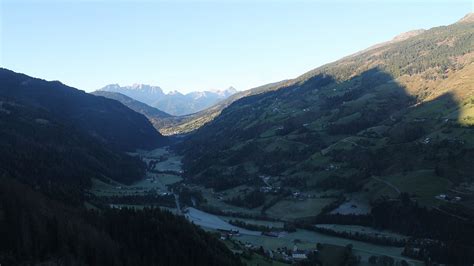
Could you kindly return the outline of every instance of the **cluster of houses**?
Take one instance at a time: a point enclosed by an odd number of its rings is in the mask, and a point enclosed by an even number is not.
[[[307,200],[305,199],[315,198],[316,196],[312,194],[308,194],[297,191],[293,191],[295,192],[292,192],[292,197],[295,199],[302,201]]]
[[[459,144],[464,145],[465,143],[465,141],[457,138],[450,138],[446,140],[452,144]],[[430,143],[434,140],[430,137],[427,137],[420,141],[420,142],[425,145],[431,144]]]
[[[257,252],[273,260],[277,260],[284,261],[290,263],[297,262],[308,258],[309,254],[314,253],[319,251],[316,249],[306,250],[298,248],[296,244],[294,245],[293,249],[286,247],[286,246],[272,250],[270,249],[264,250],[262,246],[258,246],[248,242],[243,243],[238,241],[245,249],[252,251]],[[240,236],[239,230],[235,230],[217,229],[220,233],[220,239],[224,241],[225,240],[229,240],[236,236]],[[262,232],[262,235],[273,237],[279,237],[279,232]]]
[[[261,188],[260,186],[260,192],[265,193],[279,193],[279,192],[281,188],[279,187],[266,186],[262,186]]]
[[[311,250],[306,250],[300,249],[295,245],[293,249],[285,247],[279,248],[272,250],[268,249],[263,251],[265,256],[271,259],[276,260],[280,260],[289,263],[297,262],[308,258],[309,254],[314,253],[319,251],[317,249]],[[248,242],[243,245],[246,249],[255,251],[256,252],[262,252],[262,247],[256,246]]]
[[[458,196],[450,196],[446,194],[440,194],[434,197],[437,199],[451,202],[458,202],[462,200],[462,198]]]
[[[446,245],[441,242],[441,241],[429,239],[413,239],[408,242],[402,251],[402,255],[407,256],[413,258],[423,258],[426,252],[426,247],[433,246],[441,246]]]
[[[240,232],[237,230],[217,229],[220,233],[220,238],[221,240],[225,240],[230,239],[235,236],[240,236]]]
[[[219,193],[213,192],[211,193],[215,195],[213,196],[219,200],[223,200],[225,195],[226,197],[227,195],[227,193],[223,192],[217,192]]]
[[[164,191],[163,193],[160,188],[156,187],[150,187],[152,188],[143,187],[130,187],[120,186],[116,186],[115,189],[120,190],[124,190],[124,192],[120,192],[120,194],[130,195],[142,193],[149,194],[153,194],[157,193],[162,196],[167,196],[172,194],[172,193]],[[153,183],[157,182],[154,177],[153,177],[145,179]],[[132,191],[130,192],[125,192],[125,190]],[[103,190],[98,190],[96,191],[100,192]]]
[[[426,137],[422,142],[422,144],[425,144],[426,145],[430,143],[431,142],[431,138],[430,137]]]
[[[279,193],[281,189],[281,187],[273,187],[269,182],[271,178],[270,176],[261,175],[259,176],[265,185],[265,186],[260,187],[260,192],[265,193]]]
[[[307,259],[310,253],[314,253],[319,251],[315,249],[313,250],[307,250],[299,249],[296,245],[292,248],[294,249],[288,249],[287,247],[279,248],[275,249],[277,250],[270,250],[266,251],[266,255],[271,258],[274,259],[281,259],[287,262],[295,262]]]
[[[330,171],[337,170],[341,167],[340,166],[333,164],[329,164],[325,169],[326,171]]]

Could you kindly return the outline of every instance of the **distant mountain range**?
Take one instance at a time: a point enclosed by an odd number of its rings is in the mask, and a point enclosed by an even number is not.
[[[141,84],[135,84],[131,86],[121,86],[117,84],[112,84],[98,90],[99,91],[114,92],[122,94],[172,115],[177,116],[192,114],[205,109],[229,97],[237,92],[236,88],[230,87],[224,90],[208,91],[197,91],[184,94],[177,91],[173,91],[165,94],[160,87]]]
[[[171,135],[188,134],[201,127],[212,120],[222,112],[227,107],[235,101],[241,98],[270,91],[287,82],[287,80],[268,84],[247,90],[238,92],[222,100],[207,108],[195,113],[179,116],[174,116],[132,98],[119,92],[112,92],[100,90],[90,93],[97,96],[101,96],[118,101],[133,110],[146,116],[156,129],[162,134],[167,136]]]

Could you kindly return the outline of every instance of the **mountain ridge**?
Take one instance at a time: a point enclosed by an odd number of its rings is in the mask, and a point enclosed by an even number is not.
[[[228,97],[237,92],[236,88],[230,87],[228,89],[218,90],[195,91],[184,94],[178,91],[171,91],[165,94],[160,87],[143,84],[136,84],[129,86],[121,86],[117,84],[110,84],[96,91],[102,91],[117,92],[144,103],[175,116],[182,115],[188,115],[205,109]]]
[[[285,180],[300,180],[311,187],[342,188],[347,184],[356,188],[365,185],[371,176],[399,176],[405,172],[418,178],[417,170],[426,169],[425,177],[440,178],[445,182],[460,185],[459,180],[469,180],[470,167],[460,154],[455,155],[461,162],[456,170],[443,163],[445,156],[440,150],[430,151],[439,157],[437,163],[427,159],[414,159],[408,164],[405,159],[423,150],[419,143],[437,138],[434,150],[446,145],[454,152],[454,142],[470,143],[464,147],[463,152],[472,153],[472,140],[468,137],[473,127],[471,98],[473,94],[471,77],[474,70],[474,50],[473,27],[466,23],[456,23],[448,26],[436,27],[413,35],[400,41],[385,44],[319,67],[286,82],[278,84],[269,91],[236,100],[223,110],[216,118],[193,133],[179,148],[185,157],[185,168],[190,178],[219,190],[255,181],[259,175],[277,176]],[[388,160],[384,154],[392,154],[406,163],[404,165]],[[404,150],[420,149],[402,160]],[[419,197],[421,201],[428,201],[433,195]],[[434,121],[447,121],[439,125]],[[411,170],[406,165],[413,165]]]
[[[3,80],[0,84],[0,97],[8,99],[27,105],[45,109],[66,124],[76,127],[106,144],[122,150],[133,150],[137,148],[149,148],[156,147],[165,143],[165,138],[154,129],[151,124],[144,116],[129,109],[116,101],[100,97],[95,96],[68,86],[56,81],[48,81],[31,77],[2,68],[0,71],[0,78]]]
[[[466,14],[464,17],[460,19],[457,23],[473,23],[474,21],[474,12],[473,12]]]

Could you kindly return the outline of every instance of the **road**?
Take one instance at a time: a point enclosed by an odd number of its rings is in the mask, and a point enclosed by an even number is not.
[[[176,207],[177,209],[177,213],[178,215],[182,215],[182,212],[180,206],[179,198],[178,194],[174,193],[173,193],[175,200]]]
[[[377,181],[385,183],[386,185],[392,188],[399,194],[401,194],[401,192],[396,186],[385,180],[381,179],[377,177],[373,177],[373,175],[371,178]]]
[[[260,231],[253,231],[241,228],[230,224],[219,217],[215,215],[207,213],[192,207],[188,207],[186,212],[185,217],[190,221],[199,226],[219,230],[236,230],[243,235],[258,236],[262,235]]]

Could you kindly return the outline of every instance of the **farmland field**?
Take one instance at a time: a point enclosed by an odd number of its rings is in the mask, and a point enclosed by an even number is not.
[[[237,240],[250,243],[257,246],[262,246],[268,249],[275,249],[283,247],[293,248],[296,241],[297,248],[308,249],[314,249],[317,243],[329,244],[339,246],[345,246],[349,244],[353,244],[353,250],[355,255],[361,256],[362,262],[367,263],[369,257],[373,255],[378,256],[383,256],[381,255],[389,256],[395,259],[408,261],[413,265],[422,265],[421,262],[402,256],[401,253],[403,248],[377,245],[369,243],[321,234],[316,232],[305,230],[297,230],[296,232],[287,234],[277,238],[265,236],[258,236],[242,235],[235,238]]]
[[[367,196],[361,193],[356,193],[358,194],[350,194],[346,196],[348,200],[344,202],[339,206],[335,209],[331,211],[331,214],[341,214],[345,215],[350,214],[366,214],[370,213],[371,209],[369,200]]]
[[[223,230],[238,230],[241,234],[257,236],[261,235],[261,232],[248,230],[237,227],[230,224],[225,221],[217,216],[204,212],[194,208],[190,207],[191,208],[187,208],[185,215],[186,218],[193,223],[200,226],[212,229]]]
[[[154,166],[154,170],[164,171],[168,171],[179,172],[182,170],[182,165],[181,161],[182,157],[180,156],[173,156],[169,157],[166,157],[168,158],[164,161],[157,163],[155,167]]]
[[[326,224],[319,224],[315,226],[318,228],[329,229],[333,230],[337,232],[357,233],[363,235],[368,235],[376,237],[388,237],[398,239],[407,239],[408,237],[400,234],[385,230],[380,230],[365,226],[351,225]]]
[[[343,247],[349,244],[353,245],[354,254],[361,257],[363,264],[368,262],[368,258],[373,255],[378,256],[389,256],[397,260],[405,260],[409,262],[413,265],[421,265],[419,261],[410,259],[401,255],[403,248],[398,247],[384,246],[353,240],[322,234],[317,232],[299,229],[295,232],[287,233],[282,233],[277,237],[272,237],[261,235],[260,232],[252,231],[233,226],[229,224],[223,219],[217,216],[203,212],[193,208],[188,208],[189,212],[186,216],[189,220],[209,231],[215,231],[216,229],[239,230],[241,236],[234,236],[233,239],[244,243],[249,243],[255,246],[262,246],[266,249],[274,250],[278,248],[286,247],[292,249],[296,245],[302,249],[315,249],[317,243],[328,244]],[[370,229],[370,231],[388,234],[388,232]],[[369,230],[369,228],[363,228],[361,226],[358,230]],[[356,230],[356,227],[351,229]]]
[[[282,266],[291,265],[277,261],[267,259],[260,255],[253,253],[251,259],[245,259],[244,257],[243,261],[249,266]]]
[[[226,221],[235,220],[244,222],[248,224],[257,225],[261,225],[269,227],[279,228],[283,228],[284,224],[283,222],[271,221],[259,220],[255,219],[239,218],[227,216],[218,216],[222,219]]]
[[[216,193],[211,189],[205,188],[201,186],[189,186],[190,188],[198,190],[202,193],[202,195],[206,200],[205,206],[209,207],[214,208],[228,212],[249,214],[252,215],[260,215],[261,211],[261,207],[259,207],[252,209],[245,208],[232,205],[225,203],[224,200],[239,195],[241,189],[247,189],[247,187],[238,187],[218,193]]]
[[[296,199],[287,199],[280,201],[266,211],[267,215],[270,217],[285,220],[293,220],[298,218],[302,218],[306,217],[315,216],[321,212],[321,209],[333,201],[335,199],[327,198],[311,198],[309,199],[300,200]]]
[[[441,194],[446,193],[446,188],[449,188],[451,186],[451,182],[447,179],[440,177],[435,177],[431,175],[432,170],[421,170],[409,173],[405,175],[395,175],[383,177],[383,180],[389,182],[399,189],[400,191],[409,193],[415,196],[418,202],[424,205],[429,206],[436,205],[440,203],[435,198],[435,196]],[[393,189],[387,186],[386,186],[376,194],[383,195],[393,194]],[[426,182],[426,176],[430,176],[430,182]]]
[[[110,197],[133,196],[142,196],[152,194],[163,194],[171,192],[169,186],[182,181],[184,179],[180,176],[181,162],[181,158],[175,155],[165,148],[161,148],[150,151],[139,151],[135,153],[131,153],[131,155],[138,156],[146,163],[148,163],[153,160],[159,160],[160,162],[153,168],[162,171],[168,171],[175,172],[175,174],[169,173],[160,173],[149,171],[147,171],[145,176],[140,180],[130,185],[126,185],[110,180],[104,181],[96,179],[92,179],[92,186],[89,191],[92,194],[98,197]],[[115,207],[144,207],[145,205],[114,204]],[[169,210],[175,212],[174,208]]]

